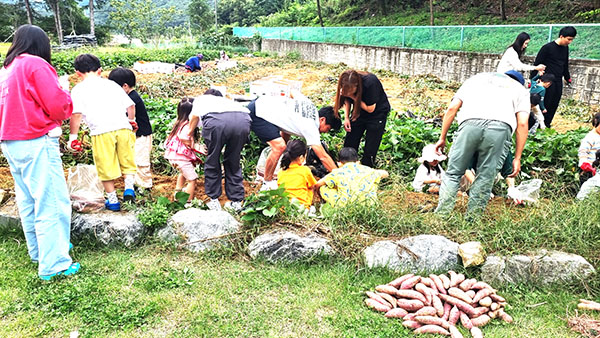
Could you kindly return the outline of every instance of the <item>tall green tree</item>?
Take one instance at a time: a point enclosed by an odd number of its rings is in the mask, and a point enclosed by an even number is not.
[[[53,13],[54,17],[55,29],[59,43],[62,43],[63,39],[63,32],[61,20],[61,12],[60,14],[61,1],[59,0],[45,0],[45,2],[49,8],[50,8]]]
[[[210,28],[213,23],[214,18],[215,14],[214,10],[209,4],[206,0],[192,0],[188,7],[188,12],[189,16],[190,24],[192,31],[196,33],[200,33]]]
[[[151,0],[110,0],[110,6],[113,8],[109,15],[109,19],[113,26],[127,37],[130,41],[134,38],[139,38],[144,42],[152,42],[158,44],[164,30],[169,27],[173,27],[172,21],[174,16],[179,13],[174,6],[164,8],[157,8]]]

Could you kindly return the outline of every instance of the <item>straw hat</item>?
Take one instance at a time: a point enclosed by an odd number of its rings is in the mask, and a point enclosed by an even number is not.
[[[434,144],[430,144],[426,146],[425,146],[422,151],[422,155],[418,160],[421,164],[425,161],[430,162],[432,162],[436,160],[438,161],[442,161],[446,159],[448,157],[445,155],[436,153],[435,145]]]

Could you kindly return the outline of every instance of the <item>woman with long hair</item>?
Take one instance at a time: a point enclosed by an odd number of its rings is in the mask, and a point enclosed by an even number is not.
[[[380,81],[374,74],[364,71],[346,70],[339,77],[335,100],[334,111],[339,118],[339,110],[343,108],[344,114],[344,127],[347,132],[344,143],[344,147],[350,147],[357,150],[364,135],[365,141],[361,163],[374,168],[376,155],[379,148],[390,108],[388,98]]]
[[[531,39],[529,34],[525,32],[521,32],[516,38],[514,42],[509,46],[502,56],[497,68],[497,72],[504,73],[510,70],[523,71],[529,71],[534,70],[541,71],[545,71],[545,65],[541,64],[536,66],[522,63],[520,59],[523,55]]]
[[[80,269],[79,263],[73,263],[69,254],[70,240],[71,206],[59,150],[59,140],[62,121],[71,117],[73,107],[70,95],[67,91],[61,88],[56,71],[51,64],[51,50],[49,38],[41,28],[33,25],[23,25],[18,28],[0,71],[0,138],[2,151],[9,164],[15,185],[15,195],[31,261],[38,263],[38,274],[41,279],[48,280],[57,275],[73,275]]]

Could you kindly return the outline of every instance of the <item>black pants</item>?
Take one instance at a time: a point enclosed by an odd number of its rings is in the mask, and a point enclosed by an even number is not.
[[[242,201],[245,195],[241,165],[241,150],[247,141],[250,130],[251,119],[248,113],[240,112],[224,112],[222,113],[212,113],[205,115],[202,119],[202,133],[208,152],[205,163],[205,193],[212,199],[217,199],[222,194],[222,174],[220,161],[221,151],[225,148],[223,155],[223,165],[225,173],[225,192],[230,201]]]
[[[544,106],[546,107],[547,113],[544,113],[544,122],[547,128],[550,128],[553,119],[559,105],[560,100],[562,95],[562,76],[559,76],[560,81],[553,81],[552,85],[546,89],[546,94],[544,100]]]
[[[361,161],[362,164],[371,167],[375,167],[375,158],[381,142],[383,134],[384,134],[387,117],[379,119],[369,118],[359,118],[355,121],[351,123],[351,131],[346,134],[344,143],[344,147],[351,147],[357,150],[357,151],[364,134],[365,140],[365,144]]]

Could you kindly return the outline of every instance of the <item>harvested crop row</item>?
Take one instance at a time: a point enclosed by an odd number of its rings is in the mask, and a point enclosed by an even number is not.
[[[395,279],[387,284],[375,286],[375,292],[367,291],[366,295],[365,304],[373,310],[385,313],[385,317],[403,319],[403,326],[416,330],[417,334],[424,333],[439,334],[449,336],[453,338],[464,337],[456,327],[459,322],[470,332],[473,337],[484,337],[480,328],[497,318],[509,323],[513,321],[512,317],[504,311],[507,304],[506,300],[501,296],[489,284],[473,279],[467,279],[464,275],[449,270],[448,275],[444,274],[425,277],[408,274]]]

